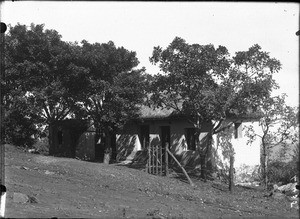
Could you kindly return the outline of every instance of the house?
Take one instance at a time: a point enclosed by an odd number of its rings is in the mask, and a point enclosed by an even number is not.
[[[142,151],[149,145],[160,145],[164,148],[168,144],[171,152],[178,158],[182,165],[188,168],[196,169],[200,168],[201,159],[197,145],[195,134],[195,128],[186,117],[174,114],[172,110],[164,109],[159,109],[153,110],[147,107],[142,107],[142,114],[138,120],[133,120],[126,124],[121,132],[116,135],[116,144],[118,153],[117,157],[119,161],[130,162]],[[209,153],[208,164],[212,170],[228,170],[229,166],[229,159],[230,151],[233,150],[235,154],[235,159],[234,166],[236,171],[237,181],[242,181],[249,180],[250,176],[257,173],[260,162],[260,141],[258,139],[250,145],[247,145],[247,138],[245,137],[243,127],[250,124],[254,126],[255,129],[259,130],[258,120],[254,117],[237,118],[223,122],[223,126],[232,125],[224,131],[212,136],[212,147]],[[209,143],[208,133],[211,127],[211,123],[204,123],[201,128],[199,137],[200,147]]]
[[[93,126],[90,125],[89,121],[83,120],[69,119],[65,119],[67,120],[57,121],[53,123],[49,126],[49,136],[50,142],[49,155],[61,156],[74,158],[77,157],[82,159],[93,160],[95,159],[95,136],[96,132]]]
[[[49,136],[50,142],[49,155],[69,157],[72,158],[78,158],[83,160],[102,161],[105,151],[105,136],[101,136],[101,134],[94,126],[90,120],[65,119],[67,120],[57,121],[49,126]],[[112,148],[113,157],[116,156],[115,134],[111,136],[109,136],[110,144]]]
[[[168,144],[170,150],[186,168],[199,169],[202,159],[198,149],[199,145],[195,136],[195,129],[193,125],[186,117],[174,113],[168,109],[158,109],[154,110],[144,105],[141,109],[141,116],[137,119],[129,121],[119,133],[109,136],[110,143],[115,159],[122,162],[130,162],[149,145],[161,145],[164,149]],[[225,172],[229,167],[229,156],[232,149],[235,154],[235,159],[234,166],[236,171],[237,181],[242,181],[248,179],[253,173],[257,173],[260,162],[260,141],[258,139],[250,145],[247,145],[247,138],[245,137],[243,127],[252,123],[255,129],[259,130],[257,119],[248,117],[249,118],[237,118],[223,122],[224,127],[230,123],[232,125],[224,131],[217,134],[213,135],[212,139],[208,138],[208,134],[211,124],[207,122],[202,124],[199,137],[200,147],[207,145],[211,141],[212,145],[208,158],[209,168],[215,171]],[[52,146],[49,151],[51,155],[72,157],[76,157],[86,160],[99,160],[103,159],[105,146],[104,141],[100,140],[99,134],[90,122],[68,119],[51,125]]]

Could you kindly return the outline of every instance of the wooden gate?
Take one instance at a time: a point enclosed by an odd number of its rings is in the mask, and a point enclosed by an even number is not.
[[[151,174],[158,175],[164,175],[168,176],[169,172],[168,167],[169,169],[169,163],[168,165],[169,160],[169,156],[173,159],[182,170],[184,174],[188,180],[191,186],[194,186],[194,184],[188,175],[185,169],[184,168],[172,153],[170,152],[169,147],[169,143],[166,143],[164,148],[160,145],[151,146],[150,143],[147,148],[148,152],[148,158],[146,167],[146,171]]]
[[[148,156],[147,155],[148,158],[146,167],[146,171],[151,174],[158,175],[168,175],[168,158],[167,151],[168,145],[166,145],[166,148],[163,148],[161,144],[157,145],[151,145],[149,144],[147,148]]]

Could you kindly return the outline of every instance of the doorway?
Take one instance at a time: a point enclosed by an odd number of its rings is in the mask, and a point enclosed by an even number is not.
[[[161,126],[161,138],[162,148],[165,149],[166,147],[166,145],[167,143],[170,148],[170,126]]]
[[[140,135],[141,149],[144,149],[148,147],[149,145],[150,138],[149,131],[149,125],[142,125],[140,128]]]

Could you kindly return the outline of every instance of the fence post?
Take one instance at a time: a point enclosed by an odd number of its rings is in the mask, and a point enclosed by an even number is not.
[[[158,175],[158,164],[159,166],[158,161],[158,145],[156,145],[155,147],[155,151],[156,165],[156,175]]]
[[[163,146],[159,145],[160,160],[160,174],[162,177],[163,173],[163,160],[162,151],[162,147]]]
[[[168,166],[168,149],[169,145],[167,142],[165,145],[165,172],[167,177],[169,175]]]
[[[230,156],[230,162],[229,177],[229,190],[231,193],[234,187],[234,179],[233,181],[234,175],[233,177],[234,173],[234,156],[232,153]]]
[[[147,147],[148,156],[147,165],[147,172],[150,173],[150,161],[151,157],[150,150],[150,143]]]

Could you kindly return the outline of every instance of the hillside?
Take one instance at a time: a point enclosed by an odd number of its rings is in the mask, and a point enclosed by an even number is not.
[[[211,218],[254,217],[254,218],[267,216],[277,218],[298,218],[298,211],[290,208],[290,202],[285,198],[265,197],[266,192],[262,191],[259,187],[253,188],[236,187],[233,193],[228,193],[226,185],[216,181],[203,182],[194,178],[192,179],[196,185],[193,189],[184,179],[172,174],[169,178],[150,175],[143,171],[116,164],[107,165],[100,163],[87,162],[73,159],[44,156],[25,152],[21,149],[10,145],[6,145],[5,163],[7,193],[6,217],[19,217],[26,218],[40,217],[89,218],[93,217],[100,218],[179,218]],[[30,198],[26,203],[22,203],[22,199],[18,196],[19,192]]]

